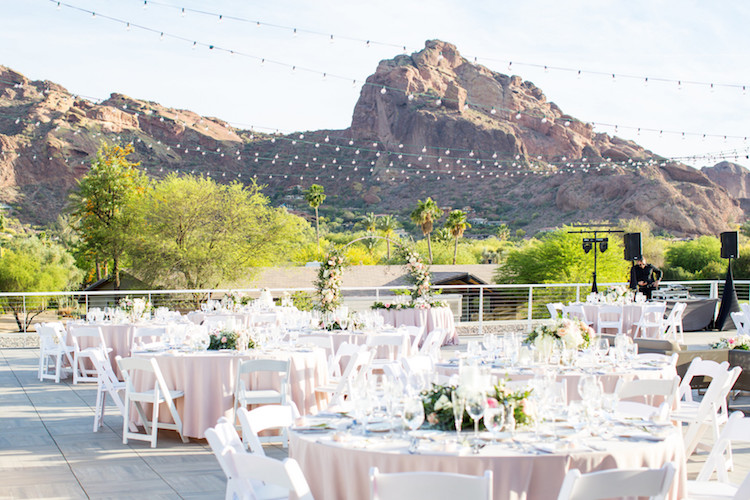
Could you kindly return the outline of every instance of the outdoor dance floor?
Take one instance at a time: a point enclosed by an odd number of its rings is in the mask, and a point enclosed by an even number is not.
[[[96,389],[95,383],[72,385],[71,378],[57,385],[51,381],[40,382],[37,377],[38,349],[1,348],[0,356],[0,498],[206,498],[224,498],[225,478],[207,443],[203,440],[183,444],[172,431],[160,432],[157,449],[151,449],[148,443],[135,441],[123,446],[121,439],[122,419],[115,407],[108,407],[104,427],[97,433],[92,432]],[[750,448],[738,448],[735,453],[735,470],[731,476],[738,483],[750,469]],[[688,464],[689,477],[694,479],[706,455],[696,453]],[[286,450],[278,446],[267,446],[267,453],[274,458],[286,457]],[[732,401],[732,406],[749,411],[750,396]]]

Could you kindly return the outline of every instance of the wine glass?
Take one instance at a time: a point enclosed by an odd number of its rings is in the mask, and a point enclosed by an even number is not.
[[[410,450],[416,450],[417,444],[417,438],[414,432],[423,424],[425,417],[423,404],[420,398],[408,398],[404,403],[404,407],[402,417],[404,423],[412,432],[412,441],[410,446]]]
[[[496,440],[497,440],[505,425],[505,407],[502,405],[497,405],[495,406],[489,406],[484,410],[483,419],[485,426],[490,432]]]
[[[483,415],[487,404],[485,396],[482,391],[472,391],[466,397],[466,409],[474,424],[474,453],[478,453],[480,443],[478,430],[479,422]]]
[[[599,337],[597,340],[596,348],[597,352],[602,359],[606,355],[609,349],[609,343],[608,339]]]
[[[462,428],[463,422],[463,418],[465,410],[466,405],[466,401],[458,389],[457,389],[452,392],[451,396],[454,419],[455,429],[456,427],[457,442],[460,446],[461,441],[460,436],[460,432]]]

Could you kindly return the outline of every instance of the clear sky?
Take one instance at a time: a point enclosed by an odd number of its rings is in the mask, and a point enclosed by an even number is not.
[[[60,7],[48,0],[0,0],[0,63],[35,79],[51,80],[80,95],[104,99],[113,91],[223,119],[239,127],[286,131],[347,127],[363,81],[376,69],[378,61],[423,48],[425,40],[436,38],[456,44],[461,54],[498,72],[517,74],[539,86],[565,113],[596,124],[596,130],[632,139],[656,153],[671,157],[701,156],[685,162],[698,167],[716,163],[720,158],[706,154],[738,151],[738,163],[750,166],[750,93],[750,1],[647,0],[489,1],[333,0],[297,1],[161,0],[66,0]],[[130,29],[105,17],[110,16],[131,23]],[[715,83],[714,88],[687,82]],[[231,17],[261,22],[260,26]],[[208,49],[209,43],[228,51]],[[211,15],[202,15],[189,9],[203,10]],[[66,4],[98,14],[68,8]]]

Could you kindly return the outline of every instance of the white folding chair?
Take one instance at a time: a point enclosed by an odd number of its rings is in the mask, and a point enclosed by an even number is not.
[[[546,306],[550,315],[551,319],[555,320],[564,316],[564,304],[557,302],[559,303],[547,303]]]
[[[611,330],[613,329],[617,331],[617,335],[623,333],[623,310],[622,306],[610,305],[600,305],[597,309],[597,333],[601,335],[603,333],[612,333],[610,332],[604,332],[605,329]]]
[[[244,446],[249,449],[251,453],[266,455],[261,442],[281,439],[285,446],[287,442],[286,436],[286,432],[282,432],[281,436],[259,436],[260,432],[270,429],[278,429],[285,431],[293,425],[295,418],[299,416],[296,406],[288,405],[265,405],[249,411],[245,408],[238,408],[238,416],[242,430],[242,441]]]
[[[425,327],[424,325],[417,326],[413,325],[401,325],[398,329],[399,332],[403,332],[407,334],[411,340],[408,352],[404,354],[408,356],[418,353],[420,345],[424,337]]]
[[[671,414],[671,419],[689,424],[683,437],[684,441],[686,457],[690,457],[695,450],[699,447],[710,449],[711,448],[703,443],[703,437],[707,430],[711,429],[713,440],[718,440],[720,427],[729,420],[726,409],[726,399],[732,387],[741,373],[741,367],[735,367],[723,374],[719,374],[712,379],[700,403],[696,406],[689,406],[683,405]]]
[[[381,370],[384,365],[396,363],[402,356],[406,356],[406,353],[409,347],[409,337],[407,333],[402,333],[398,334],[371,334],[367,336],[366,342],[366,346],[373,351],[374,356],[368,367],[368,372],[371,373],[375,370]]]
[[[189,441],[182,433],[182,422],[174,404],[174,400],[184,396],[183,391],[172,390],[168,388],[158,364],[154,358],[131,358],[117,358],[121,372],[125,378],[126,388],[124,405],[125,411],[123,426],[123,444],[127,444],[128,439],[133,439],[149,441],[152,448],[156,447],[157,439],[158,428],[176,430],[185,444]],[[134,404],[145,430],[145,434],[129,431],[130,404]],[[155,379],[152,388],[140,391],[133,384],[134,375],[138,372],[143,372],[143,375]],[[174,423],[167,423],[159,422],[159,407],[162,403],[166,404]],[[143,403],[152,404],[152,416],[149,422],[143,407]]]
[[[590,320],[583,305],[581,304],[571,304],[567,306],[563,305],[563,318],[576,318],[581,320],[589,326],[593,326],[593,321]]]
[[[237,321],[236,316],[232,315],[207,315],[204,320],[202,324],[203,325],[210,329],[213,328],[219,328],[223,327],[231,329],[235,328]]]
[[[349,361],[342,375],[336,384],[326,384],[315,388],[315,392],[323,392],[331,394],[329,408],[340,407],[344,405],[345,399],[349,392],[350,386],[360,387],[367,372],[367,368],[374,355],[373,351],[369,349],[361,349],[351,356]]]
[[[441,472],[406,472],[380,473],[378,467],[370,467],[370,500],[410,500],[426,498],[433,500],[451,500],[456,499],[491,500],[493,495],[493,472],[487,469],[483,475],[478,476]]]
[[[667,497],[673,481],[676,469],[672,462],[668,462],[658,469],[616,469],[600,471],[583,474],[577,469],[572,469],[567,472],[558,496],[558,500],[596,500],[608,498],[637,497],[647,497],[652,500],[662,500]]]
[[[676,376],[670,379],[643,379],[627,380],[619,379],[615,390],[620,400],[626,400],[631,399],[638,400],[652,406],[658,406],[666,402],[671,408],[677,396],[680,380],[680,376]],[[657,397],[662,400],[656,400]]]
[[[299,337],[299,343],[305,345],[303,344],[311,345],[325,349],[327,358],[329,359],[333,356],[334,352],[334,348],[333,339],[330,335],[323,335],[307,334]]]
[[[656,331],[656,338],[661,338],[664,328],[665,321],[664,316],[666,309],[666,303],[662,302],[658,302],[643,306],[641,316],[635,324],[636,328],[634,335],[634,338],[645,337],[647,332],[650,330]]]
[[[235,384],[234,403],[234,417],[233,421],[236,425],[238,408],[250,405],[277,404],[285,404],[288,398],[289,390],[289,377],[290,361],[274,359],[250,359],[239,362]],[[256,376],[278,377],[278,389],[270,388],[268,384],[262,384],[266,388],[259,388],[249,389],[245,381],[245,376]]]
[[[347,342],[342,342],[334,354],[329,360],[329,370],[328,383],[337,383],[342,375],[342,364],[343,362],[344,369],[353,355],[357,352],[367,348],[363,345],[352,344]]]
[[[74,366],[71,358],[71,354],[74,350],[74,346],[67,346],[54,327],[47,324],[37,324],[36,330],[39,335],[40,345],[38,373],[39,380],[50,379],[59,384],[64,372],[63,361],[67,358],[72,368]],[[54,371],[49,370],[54,367]]]
[[[740,412],[734,412],[730,417],[720,436],[712,448],[710,453],[696,479],[688,482],[688,495],[691,500],[745,499],[750,498],[750,492],[745,493],[746,496],[737,496],[742,487],[750,487],[750,474],[747,475],[741,486],[732,484],[729,479],[728,472],[732,467],[731,452],[732,444],[736,442],[745,443],[750,443],[750,417],[746,417]],[[710,480],[715,471],[717,478],[716,482]],[[724,457],[728,454],[728,460]]]
[[[265,500],[287,498],[296,498],[300,500],[314,500],[308,484],[297,461],[292,458],[287,458],[282,461],[256,454],[236,452],[232,447],[226,447],[224,451],[227,460],[236,472],[238,480],[252,483],[252,491],[243,492],[238,498],[242,499]],[[279,490],[283,491],[282,496],[279,495]]]
[[[245,448],[234,426],[225,418],[221,417],[218,421],[216,427],[205,430],[205,436],[227,479],[227,486],[225,496],[225,500],[232,500],[236,498],[241,498],[248,492],[253,492],[252,484],[239,478],[234,467],[234,463],[227,460],[228,453],[227,448],[232,448],[237,453],[245,453]]]
[[[437,328],[429,332],[420,349],[419,354],[430,356],[432,359],[436,361],[440,359],[440,350],[448,334],[447,330],[441,328]]]
[[[97,372],[95,368],[86,366],[85,361],[90,358],[92,351],[99,350],[103,352],[107,357],[112,350],[106,346],[102,331],[100,327],[92,326],[75,326],[71,328],[70,335],[72,339],[74,348],[73,355],[73,381],[74,385],[81,381],[97,381]],[[82,348],[80,343],[84,339],[95,345]]]
[[[150,344],[161,341],[162,337],[166,335],[167,331],[167,327],[164,326],[160,327],[135,327],[133,337],[131,344],[131,352],[145,348]]]
[[[678,393],[681,408],[697,408],[699,403],[694,401],[693,397],[691,384],[693,379],[697,377],[708,377],[713,378],[727,373],[729,369],[729,364],[727,360],[720,363],[712,360],[704,360],[699,357],[695,357],[691,362],[686,372],[681,381]],[[722,404],[722,411],[727,412],[726,401]]]
[[[108,393],[121,414],[125,418],[126,413],[123,399],[126,388],[126,383],[119,380],[113,370],[108,358],[100,351],[92,351],[90,358],[97,372],[97,391],[93,432],[97,432],[102,427],[105,413],[106,403],[106,397]],[[137,432],[137,428],[133,422],[127,422],[131,431]]]
[[[678,340],[679,335],[679,342],[684,343],[683,318],[683,314],[687,307],[687,303],[683,302],[676,302],[666,319],[664,323],[666,329],[662,338],[668,339],[672,338],[676,343]]]

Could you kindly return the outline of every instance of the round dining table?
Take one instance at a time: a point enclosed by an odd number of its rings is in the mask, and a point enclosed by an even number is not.
[[[298,348],[296,349],[252,350],[242,352],[226,350],[213,351],[184,352],[173,350],[154,352],[134,352],[132,357],[153,357],[157,362],[169,389],[184,391],[184,396],[174,401],[182,422],[184,435],[195,438],[204,438],[206,429],[214,426],[220,417],[232,418],[237,371],[240,361],[247,359],[290,359],[289,383],[291,400],[295,403],[302,415],[316,413],[327,406],[327,395],[315,392],[315,388],[327,383],[327,359],[324,350],[319,348]],[[246,382],[248,389],[266,388],[279,390],[281,384],[277,373],[248,376]],[[134,379],[137,390],[153,387],[153,377],[141,376]],[[171,421],[169,412],[164,405],[160,410],[160,420]]]
[[[425,326],[424,339],[432,331],[438,328],[446,329],[448,333],[443,345],[459,344],[459,340],[455,327],[455,323],[452,310],[448,307],[433,307],[431,308],[378,309],[377,312],[383,317],[385,324],[397,327],[404,325],[407,326]]]
[[[78,321],[72,321],[67,323],[67,331],[66,344],[73,345],[71,334],[77,327],[98,327],[101,329],[103,338],[107,348],[111,349],[109,356],[110,363],[114,371],[121,380],[122,378],[119,368],[115,360],[116,356],[127,357],[131,356],[131,348],[136,328],[141,327],[166,327],[168,333],[186,328],[187,324],[174,322],[166,323],[149,322],[139,323],[84,322]],[[79,340],[81,349],[95,346],[91,338],[86,337],[81,337]]]
[[[306,427],[290,433],[289,456],[298,460],[315,498],[331,500],[369,499],[369,469],[375,466],[383,473],[425,471],[481,475],[487,470],[493,471],[493,499],[498,500],[548,500],[556,498],[566,473],[573,468],[583,473],[618,468],[659,468],[667,462],[675,462],[677,471],[668,499],[675,500],[684,498],[687,488],[686,461],[680,429],[670,424],[656,428],[624,421],[608,423],[604,436],[585,436],[586,431],[563,425],[560,430],[565,436],[552,439],[541,435],[537,439],[532,432],[517,433],[513,438],[506,433],[500,440],[487,444],[474,454],[468,446],[458,447],[454,432],[419,431],[418,447],[410,446],[410,440],[386,432],[361,435],[347,431],[319,431],[320,427]],[[490,436],[485,432],[482,437],[489,442]]]
[[[546,367],[539,365],[522,367],[518,366],[508,366],[500,364],[486,366],[492,376],[497,380],[523,381],[532,379],[539,373],[546,369],[554,370],[556,382],[564,381],[566,386],[567,402],[581,400],[578,390],[578,382],[583,375],[594,375],[601,382],[604,393],[613,393],[619,380],[627,381],[645,379],[671,379],[677,376],[676,368],[671,363],[648,360],[640,361],[636,359],[626,364],[620,365],[605,363],[583,367],[558,365]],[[439,375],[448,376],[457,375],[459,371],[459,363],[457,359],[447,361],[436,364]]]

